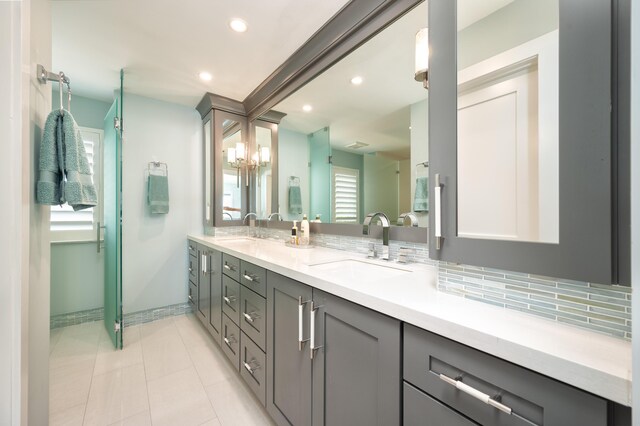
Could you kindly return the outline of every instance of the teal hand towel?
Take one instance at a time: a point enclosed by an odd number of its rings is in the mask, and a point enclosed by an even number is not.
[[[288,209],[289,213],[294,214],[302,214],[302,208],[301,191],[300,187],[296,185],[296,186],[289,186]]]
[[[169,211],[168,176],[149,175],[148,184],[148,201],[150,208],[150,212],[153,214],[167,214]]]
[[[87,156],[83,140],[78,126],[70,112],[65,110],[62,116],[62,136],[64,140],[64,172],[66,179],[63,186],[63,192],[65,200],[76,211],[90,208],[97,205],[97,193],[92,179],[92,175]]]
[[[36,196],[38,204],[51,205],[58,205],[64,203],[61,191],[62,173],[64,169],[62,150],[62,143],[61,136],[62,122],[59,110],[56,109],[49,114],[45,122],[43,136],[40,146],[39,171],[39,178],[37,183]]]
[[[418,177],[416,180],[415,194],[414,198],[413,211],[416,212],[428,212],[428,193],[429,189],[428,182],[428,177]]]

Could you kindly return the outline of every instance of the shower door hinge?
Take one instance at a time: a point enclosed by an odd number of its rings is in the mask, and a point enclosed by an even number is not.
[[[119,129],[120,127],[120,121],[119,117],[114,117],[114,127],[115,129]]]
[[[121,323],[117,321],[115,321],[114,326],[114,332],[117,333],[121,331]]]

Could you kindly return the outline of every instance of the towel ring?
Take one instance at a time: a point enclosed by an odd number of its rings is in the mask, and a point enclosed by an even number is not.
[[[147,171],[150,176],[152,171],[156,171],[158,170],[165,174],[162,175],[169,177],[168,176],[168,167],[167,163],[165,163],[157,161],[152,161],[148,163],[148,167]]]

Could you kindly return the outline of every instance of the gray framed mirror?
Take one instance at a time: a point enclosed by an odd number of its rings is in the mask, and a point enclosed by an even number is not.
[[[278,159],[279,155],[278,144],[278,123],[264,120],[255,120],[250,123],[250,130],[252,138],[251,149],[252,171],[250,188],[250,211],[255,213],[258,219],[267,219],[271,213],[278,212],[278,194],[279,182],[278,169],[279,163]]]
[[[427,104],[428,92],[415,76],[416,33],[427,26],[427,4],[422,3],[391,23],[341,60],[273,107],[286,114],[278,127],[279,161],[278,178],[280,185],[278,193],[279,212],[286,221],[301,220],[304,213],[324,231],[361,235],[364,215],[381,210],[395,226],[402,216],[408,226],[413,222],[424,229],[428,222],[428,143]],[[422,185],[423,189],[416,194],[416,185]],[[427,233],[414,230],[426,237]],[[295,186],[299,187],[298,192],[291,189]]]

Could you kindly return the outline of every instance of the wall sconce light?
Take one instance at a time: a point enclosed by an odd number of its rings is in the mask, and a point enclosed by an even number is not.
[[[421,81],[425,89],[429,88],[428,76],[429,58],[428,28],[422,28],[416,33],[415,40],[415,75],[414,77],[416,81]]]
[[[260,186],[260,167],[266,166],[270,161],[270,148],[267,146],[262,146],[258,145],[255,153],[253,154],[251,162],[247,164],[247,168],[256,169],[256,175],[257,185]]]
[[[245,158],[246,151],[244,142],[237,142],[235,148],[228,148],[227,153],[227,161],[231,167],[236,168],[237,172],[237,187],[239,187],[239,182],[240,170],[242,167],[242,163],[246,161]]]

